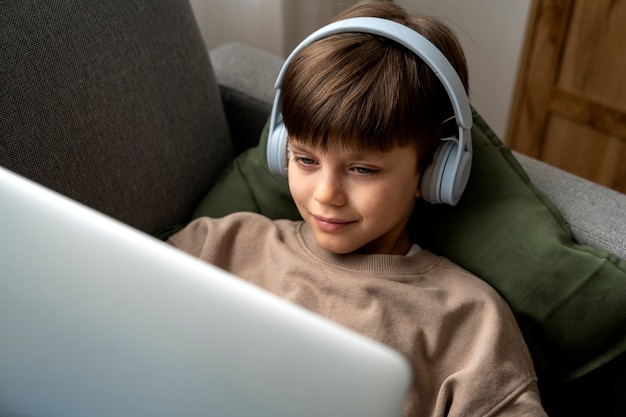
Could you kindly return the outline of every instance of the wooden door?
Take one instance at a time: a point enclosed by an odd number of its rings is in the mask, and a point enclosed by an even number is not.
[[[626,193],[626,0],[533,0],[522,59],[507,135],[507,142],[512,148],[570,172]]]

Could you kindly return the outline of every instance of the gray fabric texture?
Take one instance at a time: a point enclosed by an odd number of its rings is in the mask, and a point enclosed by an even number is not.
[[[43,0],[30,1],[10,0],[0,4],[0,164],[57,191],[146,232],[152,233],[172,223],[184,222],[233,154],[228,128],[209,59],[187,0],[73,0],[69,1]]]
[[[515,155],[525,169],[533,183],[546,194],[560,211],[566,223],[570,228],[577,243],[594,247],[606,251],[626,261],[626,195],[620,193],[553,167],[532,158],[516,153]]]
[[[276,78],[284,60],[274,55],[246,45],[235,43],[228,43],[212,50],[210,54],[214,70],[219,83],[238,91],[244,91],[251,97],[265,103],[271,108],[275,93],[274,86]]]
[[[236,43],[230,43],[221,46],[211,51],[210,55],[220,89],[236,152],[240,153],[258,143],[259,134],[268,118],[274,97],[274,84],[283,60],[275,56],[255,48]]]

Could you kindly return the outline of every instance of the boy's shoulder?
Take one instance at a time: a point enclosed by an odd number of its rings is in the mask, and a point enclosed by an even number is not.
[[[430,268],[425,273],[428,277],[428,281],[436,287],[444,289],[448,297],[458,297],[459,300],[473,300],[479,303],[493,304],[499,308],[503,308],[508,309],[508,304],[504,301],[499,293],[486,281],[477,275],[445,257],[434,254],[427,250],[422,250],[418,256],[426,257],[430,259]]]
[[[173,235],[168,239],[168,243],[172,244],[179,247],[192,245],[203,245],[209,237],[224,240],[230,239],[240,241],[253,240],[274,232],[281,233],[285,230],[294,229],[297,222],[289,220],[273,220],[260,214],[251,212],[236,212],[220,218],[200,217],[189,223],[185,228]]]
[[[273,228],[282,223],[287,224],[296,222],[288,220],[273,220],[261,214],[253,212],[235,212],[219,218],[205,217],[199,217],[190,222],[183,230],[225,229],[254,227],[267,228]]]

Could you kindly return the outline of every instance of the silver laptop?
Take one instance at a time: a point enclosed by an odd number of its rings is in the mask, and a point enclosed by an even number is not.
[[[375,417],[398,416],[410,381],[410,371],[405,359],[392,350],[334,324],[110,218],[40,186],[0,167],[0,416],[56,417],[191,416],[266,416],[277,417],[312,416]]]

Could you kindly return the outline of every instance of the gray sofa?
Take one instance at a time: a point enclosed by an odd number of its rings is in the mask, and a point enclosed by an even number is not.
[[[8,0],[0,8],[0,164],[147,233],[156,235],[171,225],[185,223],[221,172],[236,155],[255,145],[270,112],[274,81],[282,59],[243,45],[229,44],[207,53],[187,0],[81,0],[62,2],[50,0],[32,1]],[[526,157],[517,155],[532,180],[558,207],[578,242],[601,249],[626,260],[626,196],[589,182]],[[622,397],[626,384],[626,358],[625,354],[575,381],[549,383],[541,386],[546,407],[551,415],[626,415]]]

